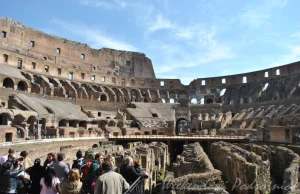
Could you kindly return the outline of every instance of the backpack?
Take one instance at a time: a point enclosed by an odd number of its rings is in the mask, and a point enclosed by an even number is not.
[[[90,161],[86,163],[81,169],[82,173],[82,177],[83,181],[87,181],[89,177],[92,165],[96,162],[94,161]]]

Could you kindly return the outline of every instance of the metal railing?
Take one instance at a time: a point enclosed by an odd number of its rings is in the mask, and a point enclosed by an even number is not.
[[[130,188],[123,193],[124,194],[144,194],[145,190],[144,185],[145,187],[145,178],[141,176],[129,187]]]

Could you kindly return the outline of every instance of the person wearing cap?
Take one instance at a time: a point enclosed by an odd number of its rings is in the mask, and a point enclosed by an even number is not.
[[[117,194],[122,193],[127,190],[129,189],[129,185],[123,177],[123,176],[116,172],[112,170],[112,164],[108,161],[107,161],[102,164],[102,173],[103,173],[97,180],[95,186],[94,194]]]

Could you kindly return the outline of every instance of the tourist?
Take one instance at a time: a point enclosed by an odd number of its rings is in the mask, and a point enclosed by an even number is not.
[[[57,155],[57,162],[55,162],[53,163],[53,167],[55,170],[56,175],[59,179],[62,184],[67,178],[69,173],[69,169],[70,170],[68,165],[63,162],[64,156],[64,154],[60,153],[58,154]]]
[[[82,183],[80,181],[80,174],[78,169],[72,169],[69,174],[68,178],[64,183],[60,185],[60,194],[79,194],[82,186]]]
[[[8,155],[6,155],[2,156],[0,159],[0,165],[4,164],[8,159],[8,156],[9,155],[14,155],[15,154],[15,150],[11,148],[8,150]]]
[[[97,179],[95,187],[94,194],[120,194],[127,190],[129,187],[129,185],[124,178],[120,174],[113,171],[112,169],[112,165],[108,162],[106,164],[106,162],[102,164],[102,172],[103,174]]]
[[[56,175],[54,168],[52,166],[48,166],[46,169],[44,177],[42,177],[40,181],[40,185],[42,186],[40,194],[58,194],[58,185],[60,182]]]
[[[74,162],[72,166],[72,170],[74,168],[81,170],[81,169],[84,165],[85,163],[82,152],[81,150],[78,150],[76,154],[76,158],[78,158],[72,162]]]
[[[142,176],[148,176],[147,173],[146,173],[142,171],[141,173],[137,173],[134,167],[133,166],[133,161],[132,157],[128,156],[124,159],[124,164],[122,165],[120,169],[120,173],[130,185],[139,177]]]
[[[117,166],[115,165],[116,161],[115,163],[115,157],[113,156],[108,156],[106,159],[106,161],[110,162],[112,166],[112,170],[116,172],[117,172]]]
[[[10,161],[5,162],[2,166],[1,168],[0,177],[0,192],[1,194],[15,193],[17,192],[17,178],[16,178],[24,169],[23,165],[21,164],[16,160],[14,162]]]
[[[23,151],[20,153],[20,157],[23,158],[23,163],[25,171],[27,169],[33,165],[31,159],[26,156],[28,156],[28,152],[27,151]]]
[[[143,172],[141,170],[141,160],[136,160],[134,164],[135,171],[138,173],[139,173]]]
[[[28,174],[30,175],[30,179],[32,183],[30,191],[31,194],[39,194],[41,190],[40,185],[40,181],[41,179],[44,175],[44,168],[45,167],[41,166],[41,161],[38,157],[34,162],[34,165],[27,170]]]
[[[96,177],[102,175],[98,172],[102,172],[102,170],[99,171],[99,167],[101,170],[101,166],[104,161],[104,157],[101,153],[97,153],[95,156],[95,159],[91,161],[86,163],[84,167],[82,167],[83,177],[83,190],[86,192],[91,192],[91,189],[92,183],[95,178]]]
[[[48,153],[47,156],[47,157],[44,163],[44,168],[47,168],[48,166],[52,166],[54,162],[58,161],[57,160],[55,154],[51,152],[52,153]]]

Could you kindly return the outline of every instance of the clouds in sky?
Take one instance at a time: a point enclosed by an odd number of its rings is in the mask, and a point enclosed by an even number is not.
[[[294,2],[286,0],[256,0],[247,2],[218,0],[204,1],[193,0],[188,3],[182,3],[182,1],[156,0],[127,1],[123,0],[77,0],[77,5],[88,10],[96,16],[82,21],[79,14],[72,16],[73,20],[67,19],[59,15],[49,20],[56,28],[47,27],[48,31],[56,31],[59,37],[61,33],[71,35],[67,39],[79,40],[97,49],[104,47],[145,53],[152,61],[157,78],[180,78],[183,83],[187,84],[194,79],[201,77],[221,76],[268,68],[273,66],[282,65],[300,60],[300,26],[295,19],[295,14],[299,12],[295,9],[300,6],[300,2]],[[102,17],[102,20],[94,19]]]

